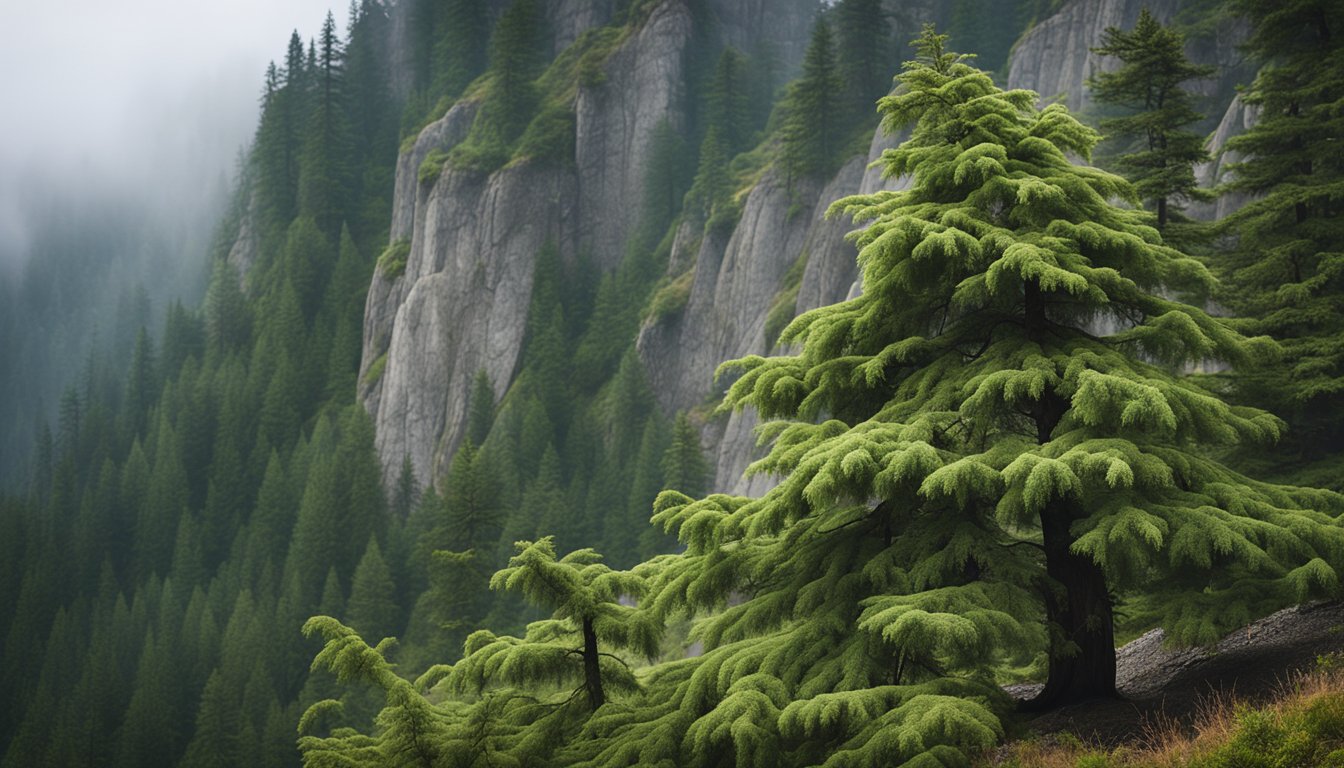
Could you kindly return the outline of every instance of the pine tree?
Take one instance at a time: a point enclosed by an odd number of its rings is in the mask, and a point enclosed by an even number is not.
[[[353,170],[349,162],[352,148],[344,91],[344,47],[337,35],[333,14],[328,11],[318,38],[317,68],[312,74],[315,80],[313,111],[308,121],[302,152],[299,179],[299,209],[302,215],[312,218],[322,233],[330,240],[336,240],[346,219],[350,204],[346,193],[353,183]]]
[[[396,625],[400,612],[396,602],[396,589],[387,566],[383,558],[376,538],[371,537],[364,554],[355,570],[349,599],[345,613],[350,626],[367,638],[378,639],[400,633]]]
[[[487,63],[487,42],[490,37],[488,3],[483,0],[448,0],[440,4],[442,33],[437,36],[433,51],[435,75],[432,93],[455,97],[463,91],[470,82],[484,70]]]
[[[707,132],[716,130],[723,145],[724,151],[730,157],[748,148],[750,142],[751,120],[748,101],[748,89],[745,57],[736,48],[726,47],[719,56],[709,83],[706,97],[707,117]]]
[[[225,260],[218,260],[215,264],[205,303],[207,340],[211,348],[226,353],[244,348],[250,340],[251,320],[249,309],[240,287],[238,271]]]
[[[701,447],[699,433],[691,423],[688,416],[683,412],[678,414],[673,424],[671,442],[661,460],[663,488],[678,491],[692,498],[705,494],[709,478],[709,471]]]
[[[1257,122],[1249,131],[1228,141],[1226,150],[1245,158],[1231,167],[1232,178],[1224,190],[1258,197],[1225,219],[1222,228],[1237,238],[1237,245],[1221,263],[1232,289],[1221,298],[1235,313],[1252,319],[1251,328],[1283,341],[1285,357],[1239,383],[1242,398],[1286,416],[1292,425],[1286,453],[1313,458],[1338,452],[1344,443],[1344,398],[1344,284],[1339,266],[1344,262],[1344,206],[1339,189],[1344,180],[1344,154],[1338,146],[1344,133],[1344,113],[1337,107],[1344,94],[1344,62],[1337,39],[1344,26],[1344,9],[1327,0],[1297,0],[1273,4],[1238,1],[1232,7],[1251,23],[1252,32],[1245,49],[1263,65],[1253,84],[1240,98],[1259,111]]]
[[[870,225],[856,233],[865,290],[861,297],[803,314],[783,332],[798,355],[737,360],[726,367],[741,373],[725,399],[731,407],[753,406],[763,415],[771,452],[751,469],[784,478],[759,500],[714,494],[697,501],[669,490],[660,496],[654,521],[678,532],[687,552],[655,560],[650,608],[664,615],[707,613],[694,630],[704,654],[656,670],[646,684],[660,693],[621,719],[621,737],[601,741],[614,717],[592,723],[596,765],[618,765],[636,740],[668,739],[726,759],[815,763],[830,755],[847,764],[964,763],[964,753],[993,744],[1002,734],[996,665],[1048,649],[1049,673],[1038,706],[1115,693],[1111,595],[1142,591],[1174,640],[1205,643],[1254,616],[1311,595],[1336,593],[1344,536],[1333,520],[1342,505],[1335,494],[1256,483],[1218,463],[1209,448],[1275,436],[1280,424],[1263,412],[1230,406],[1170,372],[1180,361],[1216,356],[1237,365],[1264,353],[1267,341],[1245,339],[1223,321],[1173,297],[1199,297],[1213,282],[1200,263],[1164,245],[1145,212],[1109,202],[1136,198],[1122,178],[1070,162],[1088,154],[1098,137],[1057,104],[1039,110],[1034,92],[999,90],[990,78],[943,49],[944,38],[927,29],[895,93],[880,102],[888,127],[913,126],[912,138],[883,157],[887,174],[912,176],[909,190],[846,198],[834,208]],[[1097,316],[1127,317],[1130,324],[1102,338],[1091,332]]]
[[[1194,65],[1186,58],[1184,34],[1164,27],[1144,8],[1131,31],[1109,26],[1103,34],[1101,46],[1091,50],[1096,54],[1120,59],[1120,69],[1100,72],[1087,83],[1099,101],[1124,108],[1131,114],[1102,120],[1101,128],[1124,146],[1117,162],[1120,170],[1133,184],[1140,197],[1155,207],[1158,229],[1166,233],[1169,222],[1178,221],[1182,202],[1208,199],[1210,194],[1198,188],[1192,167],[1210,159],[1202,137],[1186,128],[1204,117],[1192,107],[1192,97],[1182,87],[1186,82],[1212,76],[1214,68]]]
[[[495,396],[493,387],[485,370],[481,368],[474,378],[468,404],[468,419],[467,438],[475,445],[483,445],[495,420]]]
[[[193,768],[222,768],[238,764],[238,738],[239,714],[236,703],[230,700],[220,673],[217,669],[211,674],[202,694],[196,718],[196,730],[189,744],[181,766]]]
[[[820,175],[832,169],[838,154],[843,128],[839,118],[845,84],[837,69],[834,38],[829,25],[823,17],[817,19],[805,54],[801,78],[790,85],[783,106],[785,113],[781,139],[782,162],[789,179]]]
[[[490,87],[478,118],[488,126],[497,142],[507,146],[522,134],[533,114],[537,98],[534,82],[545,62],[544,40],[541,32],[542,16],[536,0],[513,0],[498,21],[490,38],[489,55]]]
[[[875,101],[891,89],[890,73],[893,64],[888,19],[881,0],[842,0],[835,8],[838,43],[837,52],[837,70],[844,83],[847,113],[853,121],[872,126],[876,121]]]

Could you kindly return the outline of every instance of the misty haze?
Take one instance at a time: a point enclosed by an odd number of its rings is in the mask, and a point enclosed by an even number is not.
[[[811,766],[1197,768],[1344,764],[1344,214],[1343,6],[1336,0],[386,0],[265,2],[39,0],[0,12],[0,767]]]

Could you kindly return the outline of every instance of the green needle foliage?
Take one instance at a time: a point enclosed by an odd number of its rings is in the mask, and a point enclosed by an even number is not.
[[[1119,59],[1122,65],[1114,72],[1100,72],[1088,82],[1099,101],[1124,107],[1130,114],[1101,121],[1101,128],[1124,147],[1118,161],[1119,169],[1132,181],[1140,199],[1152,204],[1157,216],[1157,227],[1171,239],[1166,227],[1173,219],[1178,220],[1181,202],[1208,199],[1212,194],[1198,188],[1192,167],[1210,159],[1202,136],[1185,128],[1204,117],[1192,107],[1192,97],[1181,87],[1185,82],[1212,76],[1214,67],[1193,65],[1184,54],[1185,40],[1180,32],[1163,27],[1145,8],[1132,31],[1109,26],[1102,35],[1103,46],[1092,49],[1094,53]]]
[[[336,728],[327,736],[312,735],[318,724],[341,709],[340,702],[325,700],[311,706],[300,723],[299,745],[307,766],[450,766],[543,764],[589,714],[606,703],[610,692],[635,692],[640,688],[627,662],[611,652],[618,650],[652,658],[660,644],[661,628],[649,615],[618,601],[642,595],[644,582],[638,575],[608,569],[592,549],[579,550],[557,560],[550,537],[533,542],[517,542],[518,554],[492,580],[492,588],[519,591],[532,603],[554,610],[552,618],[531,624],[524,638],[497,636],[482,629],[466,640],[464,658],[455,665],[433,667],[413,684],[398,675],[386,658],[394,641],[388,638],[375,647],[368,646],[355,631],[324,615],[308,620],[304,634],[322,636],[326,643],[312,665],[331,669],[342,681],[365,680],[386,692],[386,706],[378,717],[375,735],[366,735],[349,728]],[[432,697],[424,691],[436,685]]]
[[[1223,300],[1239,315],[1253,319],[1252,328],[1282,341],[1286,360],[1244,379],[1240,386],[1247,400],[1285,415],[1300,434],[1291,447],[1312,458],[1340,449],[1344,424],[1337,414],[1344,399],[1344,198],[1344,64],[1344,50],[1337,40],[1344,23],[1344,9],[1337,3],[1320,0],[1256,3],[1242,0],[1232,6],[1252,23],[1254,31],[1245,47],[1263,66],[1242,100],[1259,109],[1257,122],[1249,131],[1229,141],[1226,149],[1245,158],[1231,167],[1233,176],[1225,191],[1252,195],[1257,198],[1222,221],[1223,230],[1237,237],[1237,244],[1224,263],[1232,289]]]
[[[448,678],[449,686],[456,691],[480,693],[490,686],[511,685],[525,688],[579,681],[571,699],[582,693],[589,708],[595,711],[608,700],[608,690],[634,691],[638,686],[626,662],[605,649],[626,650],[651,659],[657,652],[662,628],[637,609],[620,603],[621,597],[636,598],[643,594],[643,580],[632,573],[612,570],[600,562],[601,556],[591,549],[581,549],[557,559],[552,538],[545,537],[535,542],[520,541],[508,567],[495,573],[490,588],[519,591],[530,604],[553,610],[552,618],[530,624],[524,639],[496,635],[484,629],[475,633],[466,641],[464,659],[454,666]]]
[[[1232,407],[1174,375],[1173,365],[1212,356],[1240,364],[1267,352],[1269,341],[1246,339],[1196,307],[1168,296],[1201,296],[1213,281],[1201,264],[1164,245],[1145,212],[1109,203],[1137,197],[1124,179],[1068,160],[1089,154],[1098,137],[1056,104],[1039,111],[1034,92],[1005,90],[943,48],[944,37],[927,29],[894,94],[880,102],[889,129],[913,126],[912,139],[883,157],[888,174],[912,176],[910,190],[847,198],[833,208],[872,224],[856,234],[866,291],[856,299],[803,314],[783,332],[799,355],[735,360],[724,368],[741,372],[725,404],[754,407],[773,421],[763,429],[772,450],[752,469],[784,478],[762,498],[660,496],[654,522],[678,531],[687,552],[654,561],[650,608],[659,615],[702,614],[694,630],[704,655],[658,667],[649,677],[649,706],[637,715],[600,713],[590,724],[594,765],[619,765],[659,743],[678,764],[707,765],[728,755],[743,764],[906,765],[965,764],[962,755],[1001,737],[995,666],[1045,651],[1050,673],[1039,705],[1115,694],[1112,595],[1138,589],[1155,596],[1162,621],[1178,641],[1204,642],[1257,613],[1312,595],[1335,594],[1344,533],[1326,511],[1340,507],[1331,493],[1272,486],[1241,477],[1209,457],[1204,447],[1274,438],[1280,422],[1260,411]],[[1122,330],[1098,336],[1099,321],[1116,321]]]
[[[839,73],[834,38],[830,26],[824,18],[818,18],[813,29],[812,36],[803,61],[801,78],[790,85],[783,104],[784,116],[781,139],[781,160],[790,180],[801,177],[819,176],[832,171],[842,141],[844,129],[839,122],[839,113],[843,103],[844,82]]]

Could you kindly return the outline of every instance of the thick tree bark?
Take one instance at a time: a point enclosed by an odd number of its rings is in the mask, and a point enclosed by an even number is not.
[[[1042,692],[1024,706],[1028,709],[1044,709],[1091,698],[1117,697],[1113,609],[1104,575],[1100,567],[1088,557],[1071,552],[1072,537],[1069,528],[1072,518],[1066,505],[1055,502],[1041,513],[1048,583],[1046,590],[1047,619],[1051,625],[1051,643],[1048,679]]]
[[[1071,552],[1073,538],[1070,527],[1075,518],[1074,510],[1067,502],[1056,500],[1046,505],[1040,514],[1046,563],[1045,604],[1051,635],[1048,679],[1042,693],[1024,706],[1029,709],[1044,709],[1084,699],[1116,696],[1115,680],[1116,674],[1113,609],[1103,570],[1088,557]],[[1038,442],[1043,445],[1051,440],[1055,428],[1069,410],[1070,402],[1050,389],[1035,404],[1032,415],[1036,428]],[[1028,332],[1037,337],[1043,336],[1048,323],[1044,297],[1038,282],[1031,279],[1024,284],[1024,306]]]
[[[585,688],[591,708],[595,711],[605,703],[605,696],[601,681],[598,645],[593,623],[590,618],[584,618],[583,623],[584,646],[582,654],[584,668]]]

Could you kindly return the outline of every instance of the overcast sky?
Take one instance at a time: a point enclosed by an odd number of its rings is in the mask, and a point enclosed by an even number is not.
[[[23,248],[26,209],[30,200],[92,190],[142,198],[156,206],[190,205],[226,173],[231,175],[238,148],[252,136],[266,63],[282,58],[290,31],[296,28],[305,39],[315,36],[329,6],[343,30],[349,1],[311,0],[0,0],[0,266],[12,265]]]

